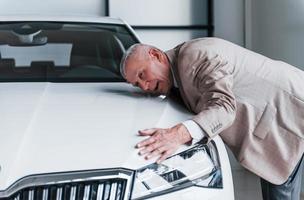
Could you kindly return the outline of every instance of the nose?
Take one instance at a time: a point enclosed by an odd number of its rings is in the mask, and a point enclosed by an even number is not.
[[[139,84],[139,86],[142,90],[147,91],[149,90],[149,83],[146,81],[140,81]]]

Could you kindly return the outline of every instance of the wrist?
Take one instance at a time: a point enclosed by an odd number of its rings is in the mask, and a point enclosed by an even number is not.
[[[191,142],[192,140],[192,138],[189,132],[188,133],[188,129],[182,124],[178,124],[177,126],[176,124],[177,130],[177,134],[178,132],[180,142],[181,144],[185,144]]]

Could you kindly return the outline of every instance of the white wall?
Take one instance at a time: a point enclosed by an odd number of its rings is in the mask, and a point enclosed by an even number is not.
[[[245,31],[244,33],[245,26],[244,7],[245,5],[244,0],[214,0],[214,36],[222,38],[230,41],[242,46],[244,46],[245,42]],[[206,36],[207,34],[198,30],[194,31],[180,31],[147,31],[149,32],[142,31],[138,31],[139,36],[144,40],[142,41],[161,47],[162,49],[166,49],[171,48],[175,45],[183,41],[198,37]],[[198,12],[199,8],[201,8],[201,12],[205,12],[202,8],[203,4],[197,1],[192,1],[191,7],[195,8],[193,12]],[[205,14],[198,15],[192,12],[194,22],[198,22],[197,17],[205,16]],[[184,10],[182,14],[188,16],[185,18],[189,21],[191,12]],[[186,10],[186,8],[190,8],[190,6],[184,6]],[[155,33],[155,37],[150,35]],[[172,8],[168,8],[169,11]],[[205,22],[205,20],[202,21]]]
[[[248,28],[251,30],[250,36],[247,47],[253,50],[272,58],[283,60],[304,70],[304,61],[303,57],[304,47],[304,38],[303,40],[304,32],[304,0],[298,0],[288,1],[284,0],[247,0],[246,4],[251,4],[248,9],[251,14],[246,18],[250,23]]]
[[[167,50],[170,49],[183,42],[191,39],[200,37],[207,36],[207,31],[201,30],[136,30],[137,35],[138,34],[139,38],[141,38],[143,43],[146,43],[154,45],[163,50]]]
[[[104,15],[105,13],[104,7],[105,7],[105,0],[82,0],[84,1],[76,0],[36,0],[0,0],[0,15],[6,15],[10,14],[14,15],[19,14],[49,14],[68,15],[72,14],[83,15]]]
[[[124,1],[118,0],[110,0],[110,16],[120,17],[127,21],[132,26],[159,26],[164,27],[156,30],[146,29],[135,29],[143,43],[154,45],[161,49],[166,50],[170,49],[183,42],[194,38],[207,36],[207,31],[202,29],[166,29],[167,26],[182,26],[203,25],[207,25],[207,0],[156,0],[152,1],[148,0],[145,1],[141,0]]]
[[[214,0],[214,19],[215,31],[214,33],[216,37],[219,37],[230,41],[242,46],[244,46],[245,36],[244,31],[245,27],[244,22],[245,17],[244,16],[244,9],[245,3],[244,5],[244,0]]]
[[[205,8],[207,8],[207,0],[147,0],[134,0],[130,1],[114,0],[110,0],[110,14],[113,16],[118,16],[128,21],[130,24],[135,25],[180,25],[203,24],[207,24],[207,13]]]

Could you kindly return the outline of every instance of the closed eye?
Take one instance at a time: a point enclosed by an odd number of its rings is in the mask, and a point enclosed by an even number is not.
[[[142,81],[143,77],[143,72],[140,72],[138,76],[140,80],[141,79]]]

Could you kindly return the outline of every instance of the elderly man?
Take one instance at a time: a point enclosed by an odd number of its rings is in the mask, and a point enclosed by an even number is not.
[[[157,162],[161,162],[175,151],[181,144],[194,143],[202,139],[208,141],[219,134],[241,164],[246,168],[261,177],[263,199],[299,199],[303,164],[304,140],[304,72],[286,63],[268,58],[221,39],[213,38],[199,38],[179,45],[171,50],[164,52],[150,45],[138,44],[131,46],[121,60],[121,72],[124,78],[130,83],[149,93],[162,94],[168,94],[172,88],[178,88],[182,98],[188,109],[196,114],[193,118],[168,129],[153,128],[139,131],[140,136],[151,136],[137,144],[140,155],[144,155],[146,159],[158,157]]]

